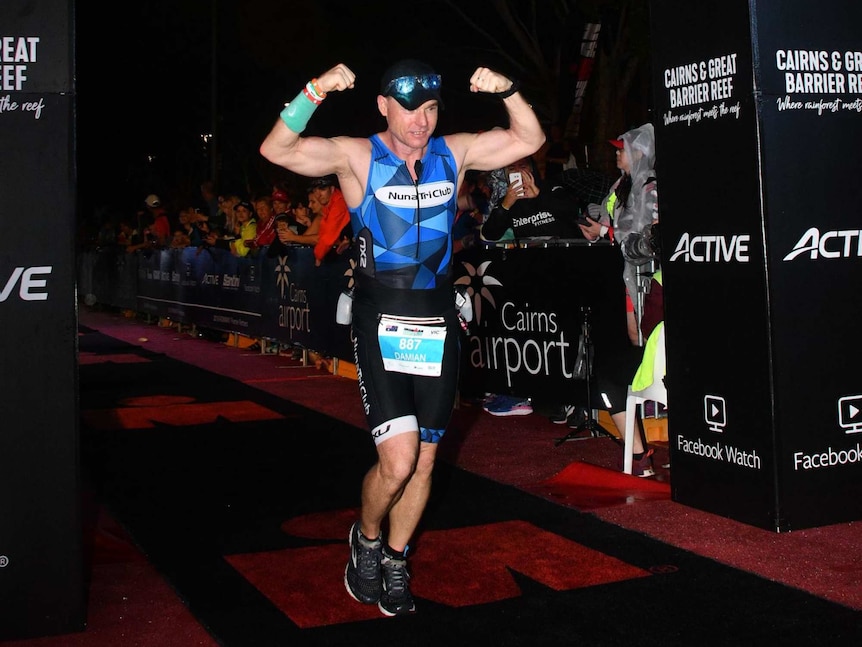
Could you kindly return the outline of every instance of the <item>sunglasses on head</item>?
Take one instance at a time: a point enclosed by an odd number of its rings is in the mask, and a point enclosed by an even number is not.
[[[395,78],[388,83],[384,91],[383,95],[400,95],[405,96],[410,94],[415,90],[417,85],[427,90],[438,90],[441,86],[441,75],[437,74],[426,74],[428,75],[405,76]]]

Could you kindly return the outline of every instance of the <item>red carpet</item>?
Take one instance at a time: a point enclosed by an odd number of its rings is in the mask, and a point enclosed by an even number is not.
[[[668,483],[634,476],[582,462],[576,462],[569,465],[553,477],[533,486],[525,486],[524,489],[553,501],[582,510],[593,510],[621,504],[632,504],[638,501],[659,500],[670,500],[670,487]]]

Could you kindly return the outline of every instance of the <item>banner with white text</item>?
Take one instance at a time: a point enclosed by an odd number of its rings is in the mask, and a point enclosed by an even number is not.
[[[862,16],[862,6],[843,0],[812,3],[799,0],[682,2],[678,0],[651,1],[657,168],[660,186],[667,338],[673,500],[766,528],[790,530],[862,518],[862,457],[859,446],[862,415],[862,385],[853,373],[838,368],[862,360],[862,353],[849,343],[859,307],[852,296],[862,277],[859,219],[860,163],[848,146],[862,131],[862,37],[854,26]]]
[[[3,367],[0,377],[0,408],[2,451],[0,455],[0,597],[2,601],[0,640],[82,631],[84,627],[86,595],[83,568],[76,348],[77,340],[74,246],[75,219],[73,110],[72,3],[67,0],[5,0],[0,6],[0,137],[4,151],[0,158],[0,221],[4,225],[3,250],[0,254],[0,314]]]

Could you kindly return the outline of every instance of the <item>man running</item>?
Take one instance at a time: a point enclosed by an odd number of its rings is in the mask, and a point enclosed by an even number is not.
[[[360,515],[349,534],[351,552],[344,580],[349,594],[362,603],[377,604],[383,614],[393,616],[415,611],[406,564],[407,547],[428,501],[437,446],[451,417],[457,387],[461,329],[455,305],[451,273],[453,221],[456,213],[458,189],[466,171],[496,169],[536,152],[546,138],[534,113],[511,79],[482,66],[470,76],[469,91],[498,95],[508,112],[509,128],[490,128],[483,132],[433,136],[441,106],[441,77],[428,63],[404,59],[391,66],[382,77],[376,108],[387,121],[387,129],[368,138],[300,136],[313,112],[330,93],[353,89],[357,76],[341,63],[311,81],[286,107],[259,149],[267,160],[310,178],[335,173],[351,214],[357,261],[352,321],[359,390],[379,460],[363,478]]]

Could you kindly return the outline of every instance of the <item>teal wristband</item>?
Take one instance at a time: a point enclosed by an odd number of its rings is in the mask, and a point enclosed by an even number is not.
[[[280,114],[281,119],[289,129],[298,134],[303,132],[311,116],[318,106],[306,96],[305,90],[303,90],[288,104],[287,104]]]

